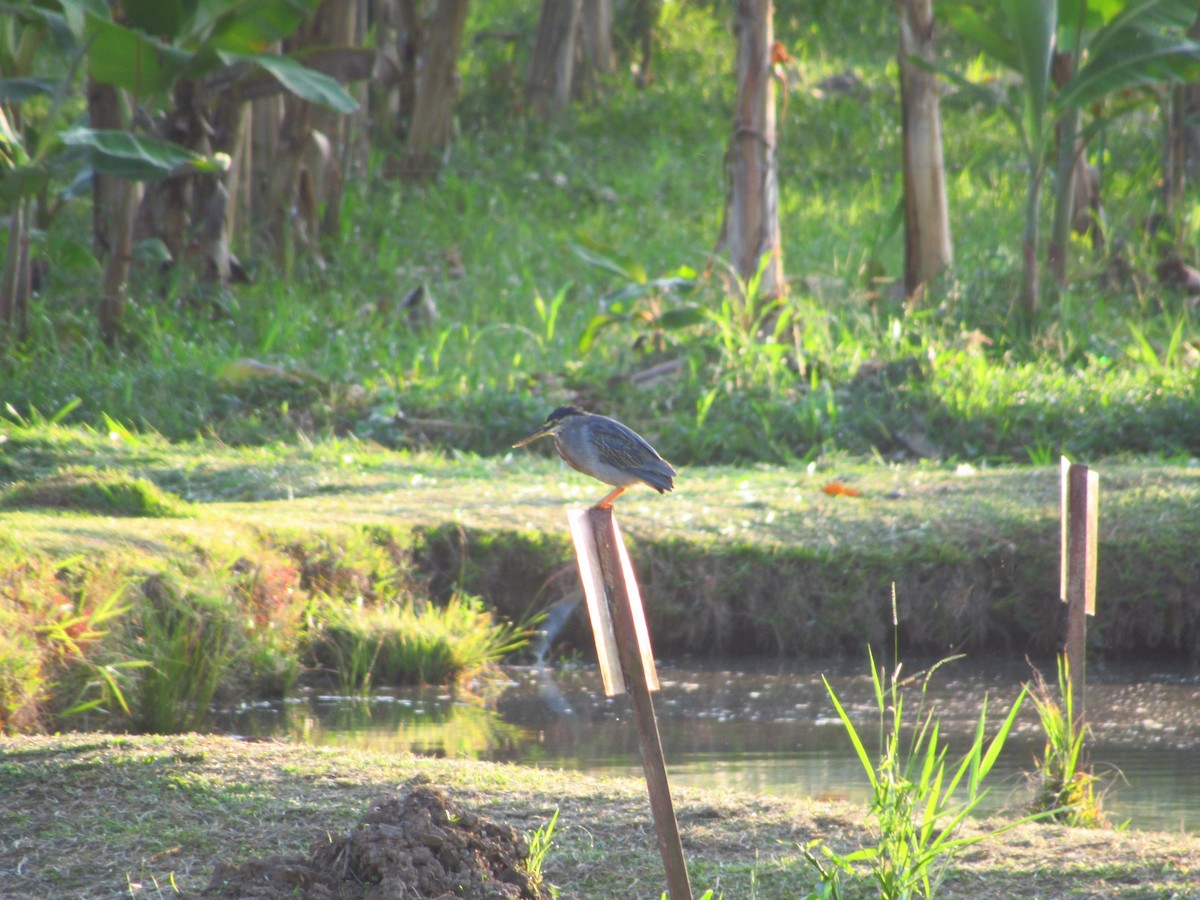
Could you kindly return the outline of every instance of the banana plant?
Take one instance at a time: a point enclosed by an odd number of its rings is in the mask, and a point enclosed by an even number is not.
[[[29,242],[19,231],[26,227],[33,198],[46,192],[48,184],[83,164],[99,176],[116,179],[115,201],[105,210],[113,232],[97,243],[110,249],[100,321],[106,340],[111,340],[120,324],[130,257],[128,244],[139,194],[133,184],[191,172],[218,174],[229,166],[229,155],[199,147],[186,147],[137,127],[118,101],[118,93],[142,114],[170,110],[182,82],[214,81],[210,95],[248,99],[281,91],[344,114],[356,108],[356,102],[332,76],[306,66],[303,60],[266,51],[294,31],[321,0],[129,0],[116,7],[100,0],[29,0],[0,4],[6,32],[0,35],[0,51],[11,45],[15,52],[0,56],[0,109],[0,204],[12,205],[15,228],[9,230],[10,249]],[[72,121],[62,110],[79,106],[62,102],[76,91],[76,71],[86,69],[90,83],[108,92],[110,114],[104,128]],[[24,138],[19,103],[40,94],[52,94],[56,99],[31,140]],[[59,81],[28,77],[39,45],[57,55],[66,73]],[[10,286],[20,295],[21,274],[5,270],[0,297],[0,314],[17,307],[8,298]],[[9,262],[29,257],[9,252]]]
[[[1070,235],[1076,158],[1100,122],[1081,129],[1082,112],[1095,106],[1103,107],[1121,92],[1200,77],[1200,45],[1185,35],[1196,13],[1193,0],[1003,0],[988,8],[962,0],[956,0],[943,8],[947,22],[978,50],[1017,75],[1018,81],[1001,94],[943,67],[933,67],[957,85],[998,108],[1013,122],[1027,158],[1029,177],[1026,195],[1020,306],[1029,324],[1037,320],[1040,293],[1039,250],[1039,216],[1042,186],[1056,136],[1059,142],[1056,211],[1052,246],[1061,254]],[[1055,269],[1061,285],[1066,269]]]

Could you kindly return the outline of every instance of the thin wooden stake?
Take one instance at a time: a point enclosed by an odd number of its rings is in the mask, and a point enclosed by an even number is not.
[[[663,860],[669,893],[672,900],[693,900],[668,780],[660,737],[650,692],[658,686],[647,629],[635,578],[611,508],[602,509],[592,508],[585,512],[571,511],[568,516],[577,548],[590,536],[595,550],[582,550],[578,556],[586,592],[589,584],[601,583],[609,614],[625,688],[630,696],[659,850]],[[602,636],[597,632],[598,654],[607,654],[601,647]],[[593,567],[599,572],[599,578],[583,569]],[[593,601],[589,595],[589,611]]]
[[[1062,546],[1062,566],[1064,584],[1062,598],[1068,605],[1068,621],[1065,651],[1069,667],[1071,688],[1076,716],[1076,725],[1081,727],[1085,719],[1086,665],[1086,616],[1095,614],[1095,603],[1098,538],[1098,473],[1090,471],[1085,465],[1070,464],[1062,466],[1064,503],[1062,514],[1064,538]]]

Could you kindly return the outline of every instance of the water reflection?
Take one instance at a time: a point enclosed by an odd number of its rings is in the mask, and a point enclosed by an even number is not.
[[[394,692],[381,693],[368,699],[315,695],[280,703],[259,703],[226,712],[224,723],[228,731],[250,737],[280,737],[311,744],[468,759],[491,759],[495,753],[507,753],[529,739],[526,728],[504,719],[499,713],[480,704],[476,698],[457,698],[441,689],[423,688],[398,694]]]
[[[504,683],[491,685],[478,697],[459,696],[438,688],[383,692],[365,701],[311,694],[283,704],[260,704],[227,712],[223,730],[247,735],[280,737],[312,743],[518,763],[604,774],[641,775],[639,751],[626,698],[605,698],[595,669],[511,668]],[[673,784],[745,790],[781,795],[866,800],[866,781],[825,693],[820,672],[744,666],[736,668],[662,666],[662,691],[654,699]],[[1112,767],[1123,773],[1105,804],[1115,824],[1129,818],[1132,827],[1200,831],[1200,678],[1109,669],[1091,676],[1086,708],[1093,733],[1090,756],[1100,771]],[[989,722],[1000,724],[1028,671],[1025,665],[982,668],[958,664],[938,671],[928,690],[954,754],[967,749],[985,694],[989,699]],[[1023,772],[1030,770],[1043,742],[1032,704],[1028,704],[993,774],[988,809],[1021,807],[1028,794]],[[878,720],[871,681],[862,668],[841,664],[822,667],[870,748]],[[916,710],[916,689],[906,697],[906,710]]]

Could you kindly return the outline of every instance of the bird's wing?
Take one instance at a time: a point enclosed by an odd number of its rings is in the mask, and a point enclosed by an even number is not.
[[[649,443],[627,427],[623,426],[616,429],[610,429],[597,433],[594,441],[597,452],[603,461],[610,465],[627,471],[643,467],[647,458],[661,460],[660,456]]]

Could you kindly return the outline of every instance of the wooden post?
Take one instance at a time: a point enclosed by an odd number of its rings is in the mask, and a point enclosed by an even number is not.
[[[668,780],[662,746],[650,692],[659,688],[637,585],[612,509],[591,508],[585,512],[572,510],[568,515],[594,628],[599,621],[601,629],[596,632],[598,657],[602,660],[603,674],[614,642],[625,687],[630,696],[660,853],[662,857],[671,900],[693,900]],[[607,616],[595,609],[593,594],[600,585],[607,600]],[[619,693],[610,689],[606,677],[606,693]],[[611,639],[605,634],[610,623],[612,631]]]
[[[1084,723],[1086,680],[1086,616],[1095,614],[1098,513],[1098,474],[1083,465],[1069,463],[1064,457],[1060,462],[1062,517],[1061,597],[1068,606],[1068,622],[1065,652],[1070,674],[1070,682],[1077,727]]]

